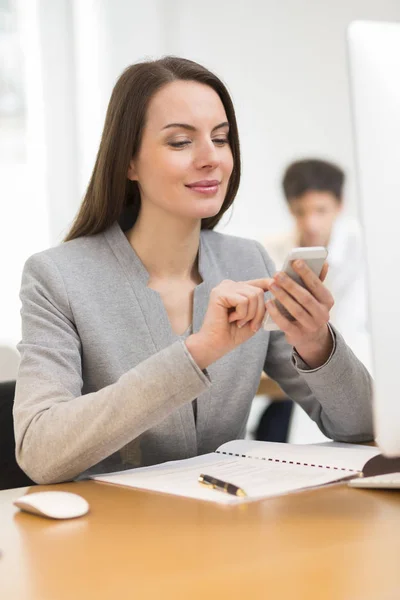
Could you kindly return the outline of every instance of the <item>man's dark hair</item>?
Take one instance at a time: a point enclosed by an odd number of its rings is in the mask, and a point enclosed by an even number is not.
[[[303,196],[306,192],[313,191],[331,192],[340,203],[342,200],[342,194],[345,177],[343,170],[335,164],[317,159],[307,159],[294,162],[286,169],[283,179],[283,188],[286,199],[289,202],[293,199]]]

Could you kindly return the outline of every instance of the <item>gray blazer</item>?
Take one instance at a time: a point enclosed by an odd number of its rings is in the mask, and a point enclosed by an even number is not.
[[[281,332],[268,333],[261,330],[248,341],[203,371],[195,363],[182,340],[173,333],[160,294],[147,287],[148,273],[117,223],[104,233],[77,239],[32,256],[26,263],[21,285],[22,319],[21,363],[17,383],[14,411],[17,461],[32,479],[41,483],[58,482],[101,472],[107,472],[189,457],[215,450],[222,443],[243,436],[251,402],[256,392],[262,370],[279,383],[288,396],[299,403],[327,436],[341,441],[364,441],[372,439],[371,380],[367,371],[346,345],[339,333],[335,331],[335,348],[327,364],[310,371],[288,344]],[[224,279],[245,280],[269,276],[274,270],[272,262],[259,243],[204,230],[200,238],[199,269],[203,281],[194,292],[193,332],[200,330],[212,289]],[[197,402],[196,419],[192,405],[194,398]]]

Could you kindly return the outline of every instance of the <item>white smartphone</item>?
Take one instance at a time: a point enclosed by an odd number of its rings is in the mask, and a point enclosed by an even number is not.
[[[319,246],[321,247],[301,247],[293,248],[288,255],[282,268],[281,271],[283,271],[297,283],[303,287],[306,287],[303,281],[297,273],[293,269],[291,265],[292,262],[298,259],[302,259],[315,274],[319,277],[323,266],[329,253],[325,247]],[[269,313],[266,313],[263,323],[264,330],[271,331],[279,330],[279,327],[275,323]],[[294,321],[295,319],[279,301],[275,300],[276,306],[287,319]]]

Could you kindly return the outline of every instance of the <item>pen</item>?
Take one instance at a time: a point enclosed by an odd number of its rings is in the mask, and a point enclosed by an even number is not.
[[[244,490],[238,487],[233,484],[223,481],[212,476],[204,474],[200,474],[198,479],[199,483],[208,487],[214,489],[233,495],[243,497],[247,496]]]

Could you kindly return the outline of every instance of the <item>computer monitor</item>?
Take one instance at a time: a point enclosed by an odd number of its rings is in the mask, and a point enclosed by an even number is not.
[[[348,44],[352,109],[355,139],[360,214],[364,235],[367,268],[369,316],[372,341],[374,384],[374,422],[377,442],[383,454],[389,457],[400,456],[400,23],[366,22],[352,22],[348,30]]]

